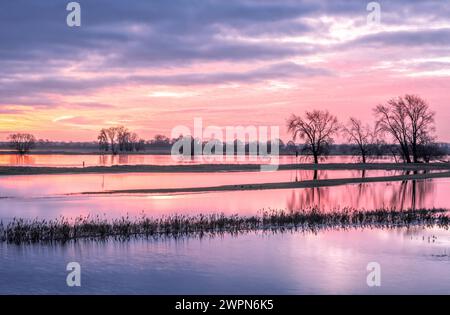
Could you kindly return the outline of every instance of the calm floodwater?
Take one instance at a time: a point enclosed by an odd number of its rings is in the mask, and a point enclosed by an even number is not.
[[[331,231],[314,234],[291,233],[270,235],[253,234],[209,239],[155,240],[136,240],[124,242],[109,241],[105,243],[85,242],[49,246],[39,245],[28,246],[0,245],[0,293],[75,293],[208,294],[394,294],[405,293],[450,294],[450,237],[447,230],[396,229],[395,230]],[[80,262],[81,268],[81,287],[71,288],[66,286],[66,264],[72,261]],[[366,267],[369,262],[378,262],[381,267],[381,287],[369,287],[366,283],[367,272]]]
[[[83,241],[61,245],[15,245],[0,243],[0,293],[88,293],[219,294],[246,294],[397,293],[450,293],[450,231],[441,229],[403,229],[376,230],[322,231],[316,234],[291,233],[277,234],[257,233],[201,239],[133,240],[122,242],[113,241],[101,242]],[[114,218],[126,215],[139,216],[143,213],[154,217],[177,213],[191,214],[219,212],[230,214],[251,215],[268,208],[292,210],[317,207],[327,210],[348,207],[371,209],[383,207],[402,209],[414,207],[449,207],[449,179],[424,180],[386,183],[369,183],[305,189],[174,194],[155,194],[100,196],[62,195],[68,193],[117,189],[185,187],[304,180],[313,178],[313,171],[280,171],[275,173],[247,172],[242,173],[124,174],[100,174],[8,176],[0,176],[0,198],[0,213],[0,220],[7,222],[14,217],[52,219],[59,216],[72,217],[91,214]],[[67,288],[65,280],[67,275],[66,264],[72,261],[78,261],[82,267],[82,288]],[[382,285],[376,289],[366,285],[366,265],[373,261],[381,263]],[[362,177],[360,171],[319,171],[319,178]],[[402,174],[398,172],[367,171],[365,177]],[[144,164],[155,164],[145,160]]]
[[[111,190],[132,189],[205,187],[223,185],[280,182],[288,182],[310,180],[314,179],[314,170],[290,170],[288,171],[264,172],[227,172],[205,173],[152,173],[92,174],[46,175],[2,176],[0,182],[0,197],[6,197],[19,196],[26,197],[87,192],[97,192]],[[321,170],[316,173],[318,179],[349,178],[402,175],[404,171],[369,170],[364,172],[357,170]]]
[[[267,163],[267,161],[254,156],[241,156],[225,157],[218,159],[221,157],[195,157],[173,158],[169,155],[141,155],[137,154],[127,155],[93,155],[49,154],[35,154],[22,156],[13,154],[0,154],[0,165],[11,166],[43,166],[66,167],[82,167],[84,161],[86,166],[100,166],[123,165],[143,165],[141,164],[162,165],[191,164],[227,163],[230,164],[242,163],[246,164],[259,163]],[[273,161],[279,164],[288,164],[301,162],[306,163],[311,161],[304,157],[286,156],[280,156]],[[355,157],[351,156],[329,156],[326,161],[329,163],[350,163],[356,161]],[[389,162],[393,160],[389,157],[378,158],[373,162]]]
[[[77,181],[63,175],[53,175],[51,179],[36,181],[25,175],[24,179],[1,181],[0,188],[1,195],[10,197],[0,199],[0,219],[7,221],[15,217],[52,219],[60,216],[69,217],[91,214],[114,218],[128,215],[137,217],[143,214],[154,217],[175,213],[190,214],[222,212],[228,214],[253,215],[264,208],[294,210],[318,207],[325,210],[349,207],[360,209],[393,208],[399,209],[416,208],[448,207],[449,179],[424,180],[386,183],[368,183],[316,188],[275,190],[196,193],[164,194],[85,195],[52,195],[56,193],[78,191],[90,188],[95,191],[103,184],[94,181],[90,187],[69,186]],[[200,179],[206,174],[191,174],[191,180],[195,181],[198,175]],[[115,188],[124,188],[120,181],[111,185]],[[253,177],[265,173],[252,173]],[[166,185],[171,186],[170,180]],[[67,182],[62,182],[65,177]],[[232,178],[227,180],[233,182]]]

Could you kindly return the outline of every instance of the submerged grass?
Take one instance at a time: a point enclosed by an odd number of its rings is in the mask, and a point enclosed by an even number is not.
[[[276,232],[291,231],[316,232],[323,229],[380,228],[391,228],[416,226],[431,227],[435,226],[448,229],[450,224],[450,217],[447,209],[414,209],[399,211],[392,209],[383,209],[368,211],[349,209],[330,211],[324,211],[315,208],[307,210],[293,211],[263,210],[260,215],[252,216],[227,215],[223,214],[195,215],[175,215],[158,218],[148,218],[144,216],[137,218],[123,217],[119,219],[109,220],[98,217],[79,217],[73,220],[62,217],[55,220],[35,220],[15,219],[5,225],[0,222],[0,242],[20,244],[24,243],[63,242],[80,239],[104,239],[111,238],[125,240],[134,237],[149,237],[156,238],[165,237],[204,236],[228,233],[236,234],[259,230]]]

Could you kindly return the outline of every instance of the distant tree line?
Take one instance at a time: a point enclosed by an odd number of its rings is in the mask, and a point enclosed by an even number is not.
[[[72,141],[68,142],[56,141],[51,141],[44,139],[35,140],[35,142],[31,149],[41,150],[48,152],[50,151],[55,153],[62,152],[71,152],[75,153],[80,152],[90,152],[94,153],[99,151],[99,141],[83,142]],[[153,152],[161,154],[170,154],[172,146],[179,138],[172,139],[159,135],[152,139],[147,140],[142,145],[144,149],[134,152]],[[395,154],[398,159],[397,152],[401,152],[399,146],[394,143],[381,142],[369,145],[370,149],[366,159],[368,163],[372,157],[381,157]],[[340,144],[333,143],[328,146],[328,155],[354,155],[360,158],[358,146],[352,143]],[[278,140],[280,155],[294,155],[305,152],[305,145],[296,143],[291,140],[285,143],[281,140]],[[444,143],[436,143],[432,148],[436,148],[437,152],[446,155],[450,154],[450,144]],[[237,153],[237,147],[243,145],[245,154],[249,154],[252,143],[244,143],[238,140],[233,142]],[[18,152],[15,147],[12,147],[10,142],[0,142],[0,148],[4,149],[10,148]],[[425,150],[429,153],[427,159],[432,160],[436,160],[439,155],[431,150]],[[187,136],[192,141],[199,143],[198,139]],[[271,151],[270,142],[267,144],[269,153]],[[203,149],[206,143],[206,141],[202,145]],[[217,154],[213,148],[212,153]],[[107,153],[112,151],[104,151],[100,151]],[[131,153],[130,151],[124,152],[122,153]]]
[[[280,138],[275,141],[280,154],[288,154],[310,156],[315,164],[328,155],[356,155],[362,163],[368,163],[373,157],[390,155],[398,162],[414,163],[440,160],[450,153],[450,144],[437,143],[434,134],[435,129],[434,120],[435,113],[431,111],[426,101],[415,95],[406,95],[388,101],[375,107],[373,111],[375,120],[374,125],[364,124],[359,119],[352,117],[344,124],[340,123],[336,117],[327,111],[317,110],[307,111],[302,115],[292,114],[287,121],[287,128],[293,139],[285,143]],[[101,129],[95,142],[54,142],[42,139],[36,140],[32,134],[26,133],[19,133],[11,134],[8,138],[8,142],[0,143],[0,147],[8,146],[20,154],[25,154],[35,147],[43,149],[60,150],[69,149],[94,150],[98,149],[102,152],[121,153],[138,152],[149,150],[161,153],[170,153],[173,144],[181,139],[189,141],[191,145],[190,155],[194,154],[194,147],[199,146],[203,149],[211,142],[204,141],[203,143],[189,135],[181,136],[172,139],[160,134],[155,135],[152,140],[144,140],[124,126],[116,126]],[[236,139],[233,143],[217,143],[218,147],[230,145],[234,146],[234,151],[247,154],[251,153],[251,148],[259,148],[261,143],[245,143]],[[335,137],[339,134],[344,136],[348,143],[344,144],[335,144]],[[265,144],[268,152],[272,152],[270,141]],[[210,153],[218,154],[214,145]],[[302,140],[300,144],[294,143],[297,139]]]
[[[134,132],[129,131],[126,127],[122,126],[114,126],[116,127],[102,128],[98,136],[98,141],[99,149],[106,152],[111,150],[112,154],[116,154],[120,151],[121,152],[130,152],[134,151],[138,152],[144,149],[145,140],[139,138],[137,134]]]

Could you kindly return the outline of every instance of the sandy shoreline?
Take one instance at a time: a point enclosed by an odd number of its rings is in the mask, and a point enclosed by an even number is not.
[[[261,164],[198,164],[196,165],[131,165],[109,166],[75,167],[38,167],[16,166],[0,166],[0,175],[30,175],[61,174],[87,174],[96,173],[103,174],[126,173],[167,173],[226,172],[256,172],[261,171]],[[417,171],[422,170],[426,171],[435,170],[450,170],[450,163],[411,164],[397,163],[372,163],[368,164],[352,163],[329,163],[325,164],[282,164],[278,166],[278,170],[394,170]]]

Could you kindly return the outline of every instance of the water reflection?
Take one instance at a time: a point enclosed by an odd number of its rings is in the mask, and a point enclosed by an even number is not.
[[[0,165],[17,166],[45,166],[68,167],[82,167],[84,162],[84,166],[100,166],[123,165],[140,165],[144,164],[163,165],[190,164],[211,164],[215,163],[232,164],[249,164],[256,163],[258,164],[271,162],[268,160],[254,156],[228,156],[224,158],[192,157],[190,156],[177,158],[173,159],[170,155],[132,154],[111,155],[93,154],[37,154],[27,155],[5,154],[0,154]],[[273,159],[272,163],[284,164],[307,163],[312,163],[307,159],[298,159],[294,156],[281,156]],[[322,162],[331,163],[350,163],[358,161],[354,156],[329,156]],[[390,157],[380,157],[372,162],[394,162]]]
[[[178,194],[146,194],[91,196],[26,197],[19,197],[0,199],[0,219],[11,219],[15,217],[28,218],[53,219],[60,216],[69,217],[92,215],[99,215],[108,218],[115,218],[128,215],[138,217],[143,213],[150,217],[157,217],[175,213],[188,215],[216,213],[247,215],[254,215],[263,209],[275,209],[296,210],[317,207],[323,210],[334,210],[348,207],[363,210],[369,210],[383,208],[407,209],[412,207],[419,208],[449,208],[448,195],[449,179],[435,179],[403,182],[381,183],[369,183],[317,188],[255,191],[242,191]]]
[[[166,241],[134,240],[123,242],[80,242],[49,246],[44,245],[0,246],[0,293],[93,293],[188,294],[423,294],[446,294],[450,291],[449,274],[448,230],[432,229],[413,231],[404,228],[393,230],[378,230],[324,231],[318,234],[306,233],[290,233],[274,235],[252,234],[241,235],[237,238],[227,235],[222,238],[205,239],[201,241],[190,239],[171,239]],[[69,261],[78,261],[83,267],[82,286],[75,291],[67,286],[64,280],[67,275],[65,267]],[[382,287],[373,288],[366,285],[368,261],[378,261],[383,267]],[[437,235],[437,241],[431,244],[426,241],[432,235]]]
[[[291,211],[316,207],[323,209],[330,209],[342,207],[350,207],[360,209],[391,208],[400,209],[414,209],[430,207],[434,207],[434,200],[436,193],[436,181],[430,180],[411,180],[392,183],[364,183],[334,187],[320,187],[292,190],[291,194],[286,203],[286,208]]]
[[[316,172],[309,170],[300,170],[292,171],[265,172],[230,172],[208,173],[148,173],[98,174],[42,175],[2,176],[0,182],[0,197],[12,197],[22,196],[26,197],[85,192],[96,192],[108,190],[173,188],[202,187],[237,184],[246,184],[311,180],[315,176],[321,179],[352,178],[357,178],[361,176],[361,171],[355,170],[323,170]],[[399,171],[369,170],[366,175],[372,177],[379,176],[400,175],[405,172]]]
[[[0,164],[13,165],[35,165],[36,161],[35,157],[31,155],[15,155],[10,154],[6,155],[0,156]]]

